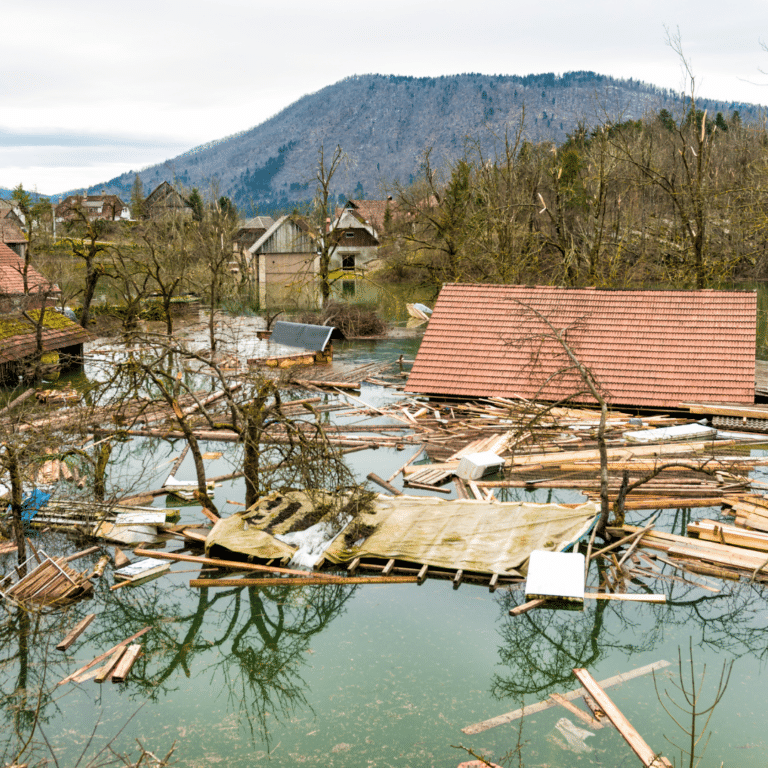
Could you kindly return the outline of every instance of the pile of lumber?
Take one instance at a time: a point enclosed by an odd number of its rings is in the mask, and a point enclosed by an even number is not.
[[[52,558],[43,552],[38,550],[27,562],[27,566],[37,561],[37,566],[25,575],[21,576],[21,570],[18,566],[0,582],[0,594],[11,603],[21,605],[32,605],[44,607],[60,607],[91,593],[93,588],[87,572],[81,573],[67,566],[67,559],[62,557]]]

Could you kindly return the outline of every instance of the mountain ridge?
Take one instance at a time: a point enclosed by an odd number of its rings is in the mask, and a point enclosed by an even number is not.
[[[361,198],[382,196],[385,185],[412,181],[429,147],[436,163],[450,162],[461,156],[468,136],[489,156],[507,130],[516,131],[525,117],[522,129],[525,140],[560,142],[580,124],[594,125],[603,120],[639,119],[649,112],[665,109],[681,115],[687,107],[685,95],[632,79],[624,80],[587,71],[576,71],[562,74],[512,75],[486,75],[475,73],[424,78],[392,75],[353,75],[302,97],[258,125],[193,148],[166,161],[138,171],[146,194],[164,180],[187,188],[216,189],[216,194],[230,196],[245,213],[286,208],[312,197],[318,149],[323,145],[328,152],[339,143],[350,158],[350,166],[335,177],[334,193]],[[700,98],[696,105],[712,114],[737,110],[746,123],[757,119],[763,109],[756,105]],[[132,171],[88,189],[118,194],[129,200],[136,172]]]

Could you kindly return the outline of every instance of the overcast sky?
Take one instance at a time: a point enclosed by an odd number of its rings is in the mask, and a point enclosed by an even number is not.
[[[260,3],[249,0],[134,0],[119,4],[80,0],[28,0],[2,8],[3,46],[3,75],[0,80],[0,187],[24,186],[48,194],[109,180],[118,174],[163,161],[197,145],[254,127],[300,97],[348,76],[371,73],[428,76],[468,72],[517,75],[578,70],[635,79],[678,90],[685,86],[679,58],[668,46],[666,29],[680,32],[683,48],[695,75],[699,96],[768,105],[768,55],[760,44],[768,39],[768,4],[766,0],[714,1],[645,0],[640,3],[600,0],[534,2],[513,0],[389,0],[385,3],[328,3],[306,0]]]

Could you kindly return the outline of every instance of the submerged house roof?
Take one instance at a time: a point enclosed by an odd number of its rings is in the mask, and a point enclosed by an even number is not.
[[[343,333],[335,327],[295,323],[283,321],[277,321],[270,337],[271,342],[281,344],[285,346],[308,350],[313,352],[324,351],[330,339],[345,339]]]
[[[23,359],[33,355],[37,352],[36,329],[35,324],[22,316],[6,314],[0,317],[0,364]],[[79,325],[58,312],[48,308],[43,317],[43,329],[41,335],[41,345],[44,352],[64,349],[82,344],[89,339],[89,334]],[[39,310],[31,310],[29,314],[34,322],[39,319]]]
[[[562,335],[578,360],[592,372],[609,404],[669,409],[689,400],[753,403],[755,386],[756,294],[752,292],[701,290],[695,291],[570,289],[541,286],[472,285],[456,284],[442,287],[406,386],[408,392],[469,398],[494,396],[555,401],[570,397],[577,402],[594,403],[552,329]]]

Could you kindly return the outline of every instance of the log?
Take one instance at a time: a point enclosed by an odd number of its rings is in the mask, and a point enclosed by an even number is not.
[[[175,561],[196,563],[234,570],[278,573],[295,576],[332,579],[337,577],[327,574],[282,568],[275,566],[268,566],[245,562],[225,560],[203,556],[187,555],[171,552],[166,552],[159,550],[145,550],[141,548],[135,548],[134,555],[165,559]]]
[[[381,478],[375,473],[372,472],[367,475],[367,479],[377,484],[386,490],[393,495],[399,496],[404,494],[398,489],[385,480]]]
[[[85,617],[79,622],[75,626],[56,647],[56,650],[63,651],[67,650],[84,631],[88,627],[95,617],[96,613],[91,613]]]
[[[132,644],[127,648],[117,664],[111,676],[112,683],[122,682],[125,680],[135,662],[141,653],[142,647],[137,644]]]
[[[382,577],[340,576],[332,578],[320,578],[314,576],[307,578],[276,578],[266,577],[258,579],[253,578],[213,579],[190,579],[190,588],[225,587],[284,586],[298,587],[309,585],[317,585],[383,584],[417,583],[418,576],[390,576]]]
[[[665,757],[657,757],[655,753],[642,738],[636,730],[586,669],[576,668],[572,671],[592,698],[613,724],[641,761],[646,768],[672,768],[672,764]]]
[[[4,415],[36,393],[34,388],[29,388],[23,393],[9,402],[6,406],[0,409],[0,416]]]

